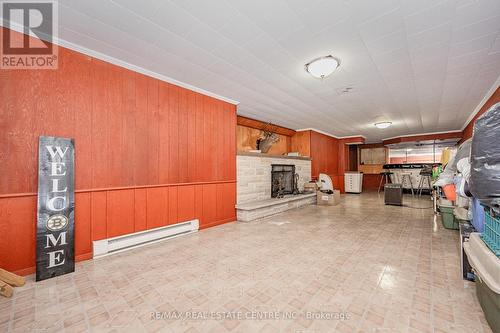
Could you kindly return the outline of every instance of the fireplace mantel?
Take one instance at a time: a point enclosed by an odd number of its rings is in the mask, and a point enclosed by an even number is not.
[[[274,158],[289,159],[302,160],[311,161],[311,157],[298,156],[294,156],[278,155],[261,153],[249,152],[243,152],[239,151],[238,153],[237,151],[237,155],[242,156],[249,156],[267,158]]]

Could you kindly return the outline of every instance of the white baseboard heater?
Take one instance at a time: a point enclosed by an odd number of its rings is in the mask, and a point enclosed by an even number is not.
[[[147,245],[161,241],[188,234],[199,231],[199,219],[195,219],[189,221],[139,232],[102,240],[93,241],[93,258],[96,258],[120,252],[141,246]]]

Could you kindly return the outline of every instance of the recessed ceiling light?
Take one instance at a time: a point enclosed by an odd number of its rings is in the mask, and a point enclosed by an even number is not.
[[[322,79],[327,77],[333,73],[340,65],[340,61],[336,58],[331,55],[321,57],[313,60],[305,65],[305,70],[314,77]]]
[[[377,128],[382,129],[384,129],[390,127],[392,124],[392,122],[387,121],[385,122],[379,122],[374,124]]]

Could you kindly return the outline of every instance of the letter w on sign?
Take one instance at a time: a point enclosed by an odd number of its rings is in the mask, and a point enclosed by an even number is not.
[[[36,252],[36,280],[39,281],[69,273],[74,271],[74,139],[42,136],[39,138],[38,199]]]

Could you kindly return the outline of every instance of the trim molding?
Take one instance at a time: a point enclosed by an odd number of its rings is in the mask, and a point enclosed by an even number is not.
[[[234,216],[233,217],[221,220],[215,221],[202,225],[200,225],[199,230],[201,230],[209,228],[223,224],[233,222],[237,222],[237,218],[238,217]]]
[[[298,129],[294,131],[298,132],[309,131],[313,131],[332,137],[336,139],[346,139],[350,138],[361,137],[365,139],[366,141],[366,137],[363,135],[354,135],[339,137],[327,132],[314,128],[304,128],[302,129]]]
[[[114,191],[136,189],[142,189],[162,187],[172,187],[189,186],[202,185],[215,184],[236,183],[236,180],[223,180],[221,181],[210,181],[202,182],[180,183],[174,183],[151,185],[141,185],[133,186],[115,187],[105,188],[85,189],[75,190],[75,193],[88,193],[93,192]],[[0,199],[33,196],[37,196],[37,193],[31,192],[33,193],[20,193],[4,194],[0,195]]]
[[[500,76],[499,76],[493,85],[481,101],[467,119],[461,129],[461,131],[464,131],[465,129],[470,123],[476,115],[482,108],[484,105],[491,97],[500,86]]]
[[[111,56],[102,53],[62,39],[61,38],[53,37],[52,43],[57,45],[86,55],[112,64],[117,66],[122,67],[141,74],[169,83],[218,99],[237,106],[240,102],[217,94],[181,81],[172,78],[162,74],[157,73],[139,66],[123,61]],[[23,27],[15,22],[11,22],[12,26],[10,28],[13,30],[23,34]],[[1,21],[0,26],[6,29],[10,29],[5,27]],[[34,36],[30,35],[30,37],[39,38]]]

